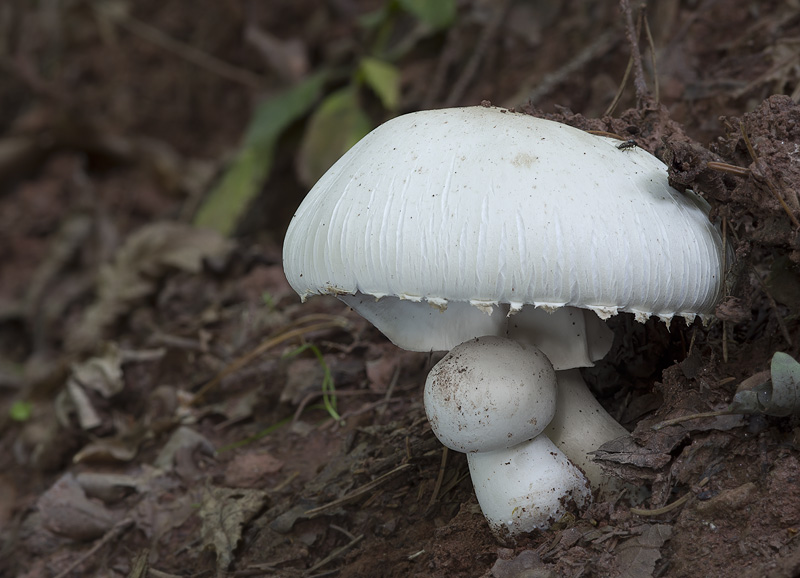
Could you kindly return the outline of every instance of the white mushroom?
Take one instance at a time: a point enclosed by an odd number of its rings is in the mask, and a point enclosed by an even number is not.
[[[548,527],[565,515],[570,507],[581,508],[591,501],[590,486],[583,474],[542,432],[555,415],[557,377],[551,363],[541,351],[507,338],[487,336],[462,343],[451,350],[429,373],[424,392],[426,413],[434,433],[443,444],[456,451],[467,452],[471,476],[480,506],[492,530],[499,538]]]
[[[288,281],[303,299],[314,294],[336,294],[402,348],[418,351],[448,350],[470,339],[484,335],[507,336],[543,350],[558,372],[560,402],[550,433],[558,446],[584,469],[595,487],[602,486],[606,478],[586,454],[624,432],[591,396],[575,368],[589,366],[608,352],[611,333],[600,320],[624,310],[642,321],[653,314],[666,321],[677,315],[689,320],[710,315],[722,292],[724,259],[721,235],[708,218],[709,206],[691,192],[681,193],[669,187],[665,165],[641,149],[618,150],[619,141],[592,135],[565,125],[489,107],[422,111],[398,117],[377,128],[345,154],[318,182],[300,206],[288,230],[284,247],[284,265]]]

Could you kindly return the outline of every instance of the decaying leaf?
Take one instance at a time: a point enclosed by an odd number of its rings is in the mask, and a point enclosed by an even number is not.
[[[72,369],[72,379],[82,386],[93,390],[99,393],[105,398],[109,398],[121,391],[124,387],[121,355],[118,346],[113,343],[108,343],[102,355],[93,357],[81,363],[73,364]]]
[[[268,497],[266,492],[258,490],[239,490],[217,487],[206,488],[200,510],[200,516],[202,520],[202,538],[205,546],[216,551],[218,571],[225,572],[233,560],[233,553],[241,537],[243,526],[265,507]]]
[[[661,557],[660,549],[671,536],[672,526],[668,524],[654,524],[638,528],[641,533],[622,542],[616,547],[617,560],[620,570],[619,577],[624,578],[644,578],[653,575],[656,563]]]
[[[524,550],[514,557],[510,558],[499,557],[491,569],[491,576],[494,578],[525,578],[529,576],[546,576],[551,575],[546,564],[542,563],[536,550]]]
[[[593,453],[595,460],[635,466],[639,468],[644,468],[658,470],[670,462],[672,458],[669,453],[661,452],[640,446],[632,437],[625,436],[605,443]]]
[[[197,450],[209,455],[213,455],[214,451],[214,447],[204,436],[188,427],[182,426],[177,429],[172,435],[159,454],[154,462],[154,466],[167,471],[185,461],[184,456],[190,456]]]
[[[161,222],[145,226],[130,236],[122,247],[118,250],[112,263],[105,265],[99,273],[96,302],[86,311],[81,321],[69,330],[65,341],[68,348],[77,352],[89,350],[102,336],[104,330],[135,303],[155,291],[159,278],[172,268],[193,273],[199,272],[205,259],[221,258],[231,250],[233,244],[214,231],[193,228],[188,225],[172,222]]]
[[[76,480],[88,497],[99,499],[108,504],[114,503],[120,500],[132,492],[135,491],[139,483],[138,478],[132,475],[111,473],[107,472],[83,472],[76,475]]]
[[[110,530],[116,521],[111,511],[101,504],[87,498],[83,490],[72,474],[68,473],[61,477],[38,501],[37,508],[41,516],[43,525],[54,533],[79,541],[96,539]]]

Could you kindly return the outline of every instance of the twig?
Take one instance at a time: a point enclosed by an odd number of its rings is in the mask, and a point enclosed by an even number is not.
[[[90,558],[96,554],[103,546],[129,529],[134,524],[134,520],[130,518],[125,518],[113,526],[101,539],[97,541],[93,547],[83,554],[76,560],[66,568],[54,577],[56,578],[64,578]]]
[[[638,39],[638,32],[637,28],[634,24],[632,12],[630,5],[629,0],[620,0],[620,9],[625,18],[626,32],[626,36],[631,49],[632,64],[634,76],[634,85],[636,93],[637,104],[640,104],[648,98],[648,90],[645,82]]]
[[[423,109],[431,109],[436,107],[438,99],[448,75],[448,68],[457,60],[459,52],[461,36],[461,31],[458,26],[454,26],[448,31],[444,47],[441,51],[436,67],[428,85],[423,101]]]
[[[613,30],[607,30],[579,52],[570,60],[553,72],[545,75],[536,84],[536,88],[528,94],[528,102],[534,104],[548,94],[569,76],[599,56],[605,54],[616,42],[617,32]]]
[[[451,107],[459,103],[477,71],[491,41],[496,34],[505,16],[510,0],[502,0],[495,3],[494,11],[490,19],[484,28],[476,46],[461,74],[455,83],[448,97],[445,101],[445,106]]]
[[[680,423],[697,419],[727,415],[732,415],[729,409],[725,407],[725,409],[709,412],[689,414],[666,420],[652,426],[652,430],[657,431],[669,426],[676,425]]]
[[[199,67],[229,80],[254,88],[263,87],[263,80],[257,75],[247,70],[237,67],[192,46],[174,39],[155,28],[127,14],[119,13],[103,7],[104,3],[93,3],[99,16],[123,28],[133,34]]]
[[[694,495],[691,491],[686,494],[674,502],[664,507],[650,510],[637,508],[630,508],[630,513],[641,516],[655,516],[667,513],[677,508],[688,501]],[[708,483],[709,479],[708,476],[698,483],[698,487],[703,487]]]
[[[785,201],[779,193],[770,176],[763,171],[759,170],[766,182],[771,192],[778,201],[796,228],[800,228],[800,223],[796,217],[793,214]],[[740,124],[740,130],[749,153],[756,167],[760,169],[760,161],[748,136],[743,121]]]
[[[360,498],[396,476],[406,470],[413,467],[412,464],[404,463],[383,475],[349,493],[344,496],[326,504],[309,510],[304,512],[304,516],[310,518],[325,512],[342,506],[352,502]]]
[[[248,353],[235,360],[202,387],[195,395],[192,404],[196,406],[208,392],[219,384],[224,378],[245,366],[260,355],[282,343],[291,339],[305,335],[309,333],[326,329],[338,328],[343,329],[349,327],[349,321],[343,317],[320,314],[314,314],[303,317],[289,326],[301,326],[294,329],[288,329],[266,340]],[[303,326],[302,324],[319,320],[319,322]]]
[[[747,168],[745,168],[722,162],[710,161],[706,163],[708,168],[719,172],[723,172],[735,176],[746,178],[751,175],[751,171]]]
[[[439,470],[432,494],[428,504],[427,509],[430,510],[437,501],[445,473],[448,454],[448,450],[447,446],[443,446],[442,451],[442,455]]]
[[[342,547],[336,549],[327,556],[315,564],[306,571],[303,575],[308,577],[313,572],[326,565],[340,556],[360,542],[364,538],[363,534],[353,538],[353,539]]]
[[[605,117],[611,115],[617,106],[621,98],[631,72],[633,62],[633,58],[629,57],[625,72],[615,95],[608,107],[604,113]]]
[[[657,70],[656,57],[656,52],[654,40],[649,25],[646,9],[647,9],[646,4],[643,4],[641,12],[646,36],[651,55],[651,64],[653,72],[654,97],[657,105],[660,101],[660,90]]]

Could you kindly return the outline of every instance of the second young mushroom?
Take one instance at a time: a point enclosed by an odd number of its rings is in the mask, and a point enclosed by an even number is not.
[[[601,319],[626,311],[642,321],[653,315],[667,321],[678,315],[689,320],[710,315],[722,294],[725,257],[720,233],[708,219],[709,207],[691,192],[680,193],[669,186],[665,164],[640,148],[619,150],[617,140],[595,136],[565,125],[489,106],[419,112],[398,117],[380,126],[354,146],[317,183],[295,213],[284,243],[284,267],[288,281],[304,300],[313,294],[333,294],[352,307],[401,348],[416,351],[448,351],[487,335],[510,340],[535,357],[540,350],[553,366],[558,384],[555,416],[543,433],[601,490],[612,481],[588,456],[601,445],[627,432],[606,413],[583,382],[579,370],[607,354],[612,335]],[[503,493],[474,470],[485,458],[471,446],[466,447],[479,501],[494,529],[499,521],[513,520],[514,508],[535,508],[537,498],[530,496],[526,504],[495,498]],[[543,434],[507,432],[533,449]],[[532,525],[511,525],[509,532],[527,531]],[[503,514],[487,513],[500,503]],[[528,473],[513,483],[525,483]],[[493,452],[512,451],[504,446]]]

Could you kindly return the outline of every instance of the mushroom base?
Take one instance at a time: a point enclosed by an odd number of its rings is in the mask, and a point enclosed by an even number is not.
[[[547,529],[570,511],[583,509],[591,503],[591,488],[585,477],[544,434],[509,449],[468,454],[468,461],[475,491],[483,513],[496,537],[502,541],[519,534],[539,529]]]

